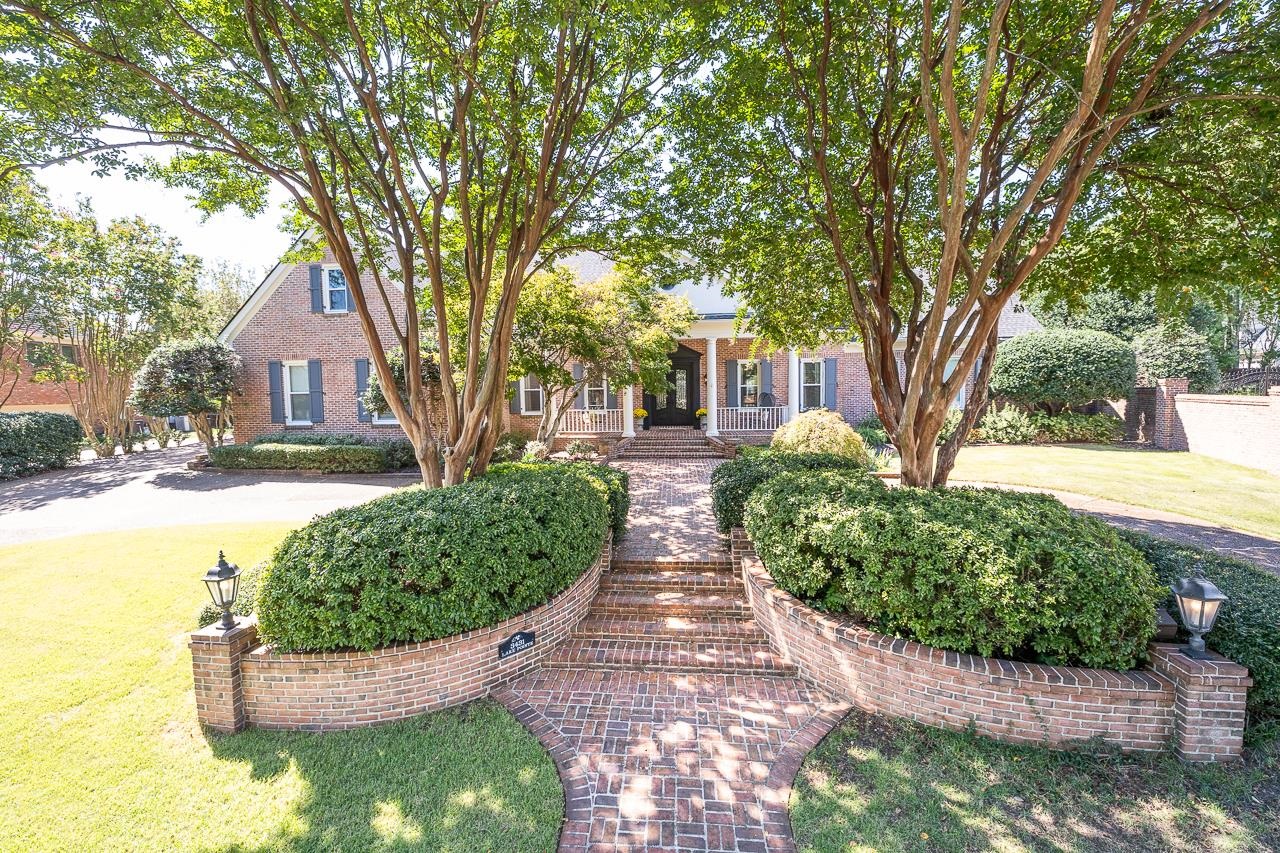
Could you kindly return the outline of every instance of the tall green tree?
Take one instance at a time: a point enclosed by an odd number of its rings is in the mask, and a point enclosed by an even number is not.
[[[505,394],[512,324],[521,290],[533,272],[560,252],[583,245],[608,212],[598,191],[620,173],[650,168],[653,132],[668,83],[699,67],[711,4],[630,0],[591,5],[571,1],[469,0],[452,4],[425,0],[140,0],[87,4],[74,0],[1,0],[0,52],[7,57],[2,105],[26,120],[4,131],[35,154],[21,159],[36,162],[89,154],[111,166],[127,147],[166,146],[180,150],[160,171],[172,182],[193,188],[206,206],[261,207],[269,181],[285,188],[297,210],[342,268],[382,385],[394,384],[386,351],[406,353],[407,398],[388,401],[413,444],[427,485],[454,483],[483,472],[494,444]],[[463,359],[456,366],[447,303],[454,296],[467,305]],[[423,385],[418,363],[423,350],[440,354],[438,394]],[[381,300],[394,319],[391,342],[375,326],[369,303]],[[436,397],[444,408],[438,429],[429,409]]]
[[[47,346],[35,379],[60,386],[91,447],[101,458],[113,455],[117,447],[131,453],[133,443],[129,396],[134,375],[151,351],[164,341],[190,332],[183,323],[197,297],[198,258],[183,254],[176,239],[140,219],[121,219],[101,228],[89,208],[59,216],[54,243],[54,264],[49,273],[65,288],[63,302],[51,308],[44,327],[52,337],[73,343],[70,359],[60,346]]]
[[[695,86],[686,87],[672,132],[674,168],[668,183],[650,191],[662,213],[647,230],[688,234],[683,246],[705,271],[722,274],[747,301],[752,325],[774,344],[811,345],[825,336],[861,340],[877,410],[901,455],[903,482],[919,486],[943,485],[967,434],[983,410],[1001,310],[1062,241],[1073,221],[1091,205],[1116,206],[1097,192],[1103,165],[1147,144],[1161,132],[1162,118],[1198,104],[1273,97],[1277,14],[1272,4],[1223,0],[1093,0],[1084,4],[1023,0],[936,3],[931,0],[782,0],[741,6],[729,22],[725,45]],[[978,392],[967,396],[960,428],[935,449],[951,403],[975,372]]]
[[[45,329],[49,308],[60,301],[59,282],[49,275],[51,264],[50,252],[54,228],[55,215],[41,187],[23,173],[15,173],[0,179],[0,406],[9,400],[19,380],[27,345]]]
[[[649,278],[631,269],[618,269],[593,282],[579,282],[569,269],[559,268],[536,275],[518,309],[513,333],[511,371],[513,376],[536,375],[543,389],[545,402],[536,438],[549,443],[556,436],[566,410],[589,383],[597,384],[603,379],[614,389],[640,384],[648,388],[664,388],[670,365],[670,354],[697,317],[687,299],[662,292]],[[572,363],[580,367],[577,375],[569,368]]]

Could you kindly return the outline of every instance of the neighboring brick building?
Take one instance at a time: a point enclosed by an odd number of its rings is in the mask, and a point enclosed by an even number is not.
[[[607,444],[640,428],[631,415],[635,407],[644,406],[654,426],[694,424],[698,407],[707,407],[706,432],[745,441],[766,439],[776,427],[802,410],[822,406],[839,412],[852,424],[874,413],[865,361],[857,345],[834,345],[811,351],[754,352],[752,335],[735,331],[739,305],[712,283],[689,283],[673,291],[688,298],[699,317],[672,357],[669,389],[654,396],[639,388],[613,388],[604,383],[588,386],[565,414],[559,434],[566,439],[585,437]],[[240,352],[246,367],[245,393],[234,402],[236,436],[242,441],[279,429],[318,429],[333,433],[382,434],[396,431],[396,421],[365,412],[356,399],[367,383],[369,350],[355,314],[349,311],[344,281],[331,256],[315,264],[278,264],[219,336]],[[528,377],[512,386],[506,428],[531,433],[536,429],[545,399],[535,379]],[[584,281],[593,281],[611,272],[612,263],[598,254],[584,253],[563,261]],[[1002,339],[1041,327],[1014,299],[1000,320]],[[389,347],[394,341],[381,299],[370,298],[370,307]],[[367,293],[375,293],[371,276],[365,283]]]
[[[37,368],[38,354],[41,347],[58,346],[63,349],[63,357],[75,360],[75,345],[36,334],[18,352],[6,355],[16,356],[19,366],[19,372],[10,394],[0,409],[5,412],[39,411],[72,414],[73,410],[63,386],[52,382],[35,382],[34,377]],[[7,385],[0,389],[0,397],[9,389]],[[7,374],[2,378],[7,382],[12,378],[12,374]]]

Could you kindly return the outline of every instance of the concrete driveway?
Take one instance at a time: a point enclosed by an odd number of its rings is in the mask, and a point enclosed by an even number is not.
[[[0,545],[95,532],[204,523],[306,520],[340,507],[361,503],[416,481],[414,477],[375,475],[292,476],[246,473],[219,473],[187,470],[186,463],[202,452],[201,446],[187,446],[83,463],[72,468],[0,484]]]

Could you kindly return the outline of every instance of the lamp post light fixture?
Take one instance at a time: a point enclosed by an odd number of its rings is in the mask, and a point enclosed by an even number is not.
[[[213,603],[224,612],[218,627],[225,631],[235,627],[235,621],[230,609],[234,606],[238,593],[238,586],[241,570],[235,565],[226,561],[224,554],[220,549],[217,563],[209,569],[203,579],[210,593]]]
[[[1183,651],[1186,656],[1195,659],[1209,659],[1203,636],[1212,630],[1221,606],[1228,598],[1216,585],[1204,577],[1202,568],[1198,565],[1193,576],[1180,580],[1170,588],[1177,602],[1182,622],[1192,637]]]

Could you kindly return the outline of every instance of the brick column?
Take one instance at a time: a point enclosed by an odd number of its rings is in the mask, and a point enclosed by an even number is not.
[[[257,645],[257,617],[236,617],[236,627],[225,631],[214,624],[193,632],[189,641],[192,657],[194,684],[199,721],[218,732],[233,733],[245,728],[246,718],[242,694],[240,662],[242,658]]]
[[[1253,682],[1246,668],[1213,653],[1210,660],[1189,659],[1178,645],[1155,643],[1149,647],[1152,669],[1174,682],[1176,693],[1174,712],[1174,746],[1180,758],[1190,762],[1237,761],[1241,756],[1246,718],[1246,693]]]
[[[1155,406],[1155,421],[1152,432],[1152,444],[1163,449],[1186,451],[1188,447],[1186,436],[1177,412],[1176,397],[1187,392],[1189,388],[1189,381],[1184,378],[1157,379]]]

